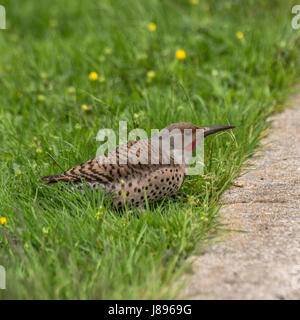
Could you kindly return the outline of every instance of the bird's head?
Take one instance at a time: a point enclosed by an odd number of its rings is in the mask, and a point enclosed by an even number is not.
[[[188,122],[180,122],[174,123],[169,125],[160,131],[160,135],[165,136],[170,135],[174,139],[171,139],[171,144],[171,148],[176,149],[183,149],[183,146],[185,151],[189,151],[193,152],[197,147],[203,138],[209,135],[217,132],[226,130],[234,128],[234,126],[228,125],[222,125],[202,127],[193,124]],[[172,141],[176,140],[179,136],[177,147],[176,143],[172,142]]]

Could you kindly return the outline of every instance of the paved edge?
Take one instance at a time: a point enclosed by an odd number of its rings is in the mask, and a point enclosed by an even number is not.
[[[291,107],[273,118],[269,137],[262,140],[263,147],[250,162],[253,166],[250,172],[246,173],[242,171],[242,175],[235,181],[235,186],[226,191],[221,200],[224,205],[220,212],[226,224],[226,228],[241,230],[245,232],[231,232],[222,242],[216,243],[200,257],[191,257],[194,274],[188,278],[187,286],[180,294],[179,298],[192,299],[300,299],[300,93],[291,97]]]

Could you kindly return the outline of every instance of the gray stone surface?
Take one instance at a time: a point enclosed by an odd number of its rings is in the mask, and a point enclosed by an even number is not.
[[[180,293],[180,298],[203,299],[300,299],[300,95],[296,95],[291,98],[291,108],[275,116],[267,138],[263,139],[264,146],[251,161],[251,171],[240,176],[235,182],[235,186],[229,189],[222,198],[224,205],[220,212],[228,229],[243,230],[243,232],[232,232],[223,236],[222,241],[214,244],[201,257],[192,257],[192,264],[194,273],[188,280],[188,286]]]

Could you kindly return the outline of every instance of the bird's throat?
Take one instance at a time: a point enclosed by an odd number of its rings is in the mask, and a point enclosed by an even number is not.
[[[185,148],[186,151],[194,151],[196,148],[197,143],[197,139],[195,139],[191,142],[193,143],[188,144]]]

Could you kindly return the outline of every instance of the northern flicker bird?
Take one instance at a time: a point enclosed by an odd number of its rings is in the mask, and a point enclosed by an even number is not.
[[[99,187],[107,194],[112,195],[113,204],[119,207],[126,205],[137,206],[160,200],[168,196],[174,196],[183,183],[189,163],[193,153],[203,138],[216,132],[233,128],[235,126],[221,126],[199,127],[191,123],[179,122],[170,125],[163,129],[153,138],[129,142],[104,155],[95,158],[74,167],[68,170],[62,174],[46,176],[39,179],[41,181],[48,181],[48,185],[60,182],[67,183],[69,187],[86,190],[85,185],[97,190]],[[164,146],[164,142],[169,142],[169,148]],[[172,139],[170,136],[175,132]]]

